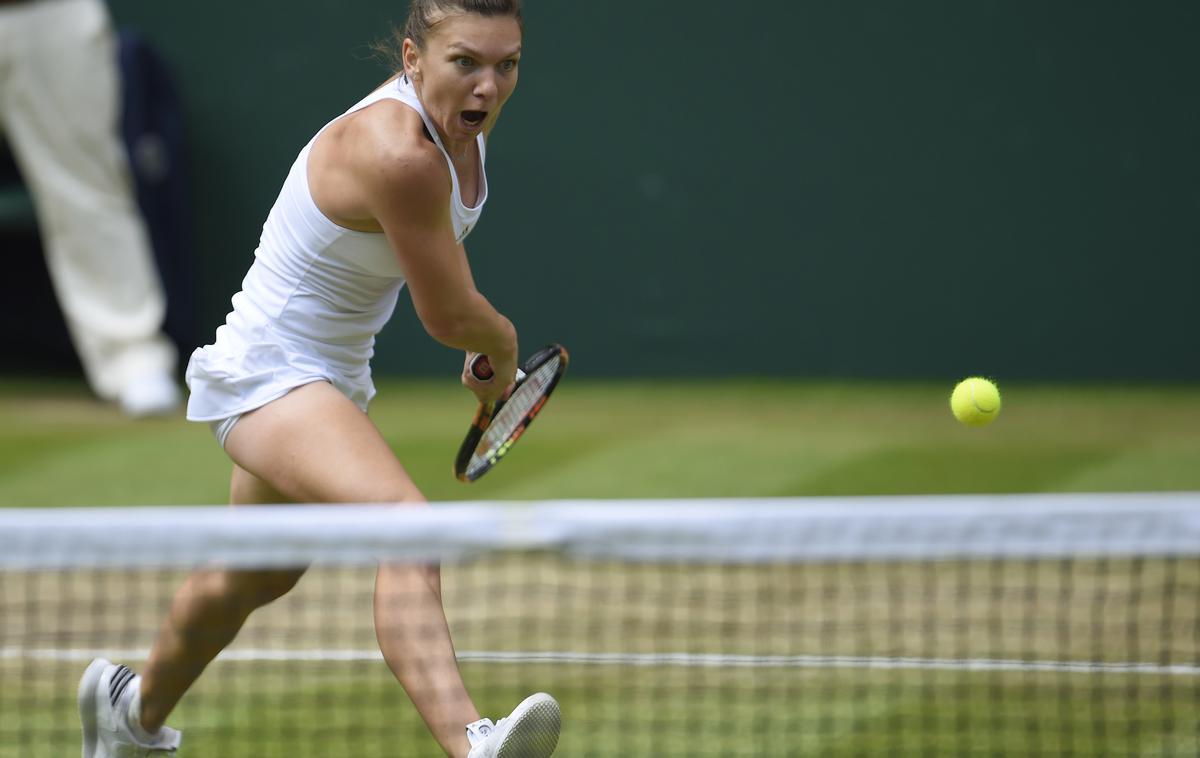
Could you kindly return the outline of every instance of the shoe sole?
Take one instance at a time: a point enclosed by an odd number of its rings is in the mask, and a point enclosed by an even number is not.
[[[103,659],[96,659],[88,667],[81,678],[78,689],[77,701],[83,736],[82,758],[94,758],[96,749],[98,735],[97,730],[95,697],[103,673],[110,663]]]
[[[561,712],[559,704],[551,696],[539,693],[528,698],[519,705],[508,718],[512,723],[496,753],[496,758],[548,758],[555,752],[561,726]]]

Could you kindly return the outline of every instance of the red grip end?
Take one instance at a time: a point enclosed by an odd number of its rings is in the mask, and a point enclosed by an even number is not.
[[[487,381],[493,378],[494,372],[486,355],[480,354],[475,356],[470,365],[470,370],[475,379],[482,381]]]

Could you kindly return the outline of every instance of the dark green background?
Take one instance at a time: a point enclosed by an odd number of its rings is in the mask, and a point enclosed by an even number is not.
[[[521,84],[493,137],[488,162],[493,198],[469,245],[479,286],[518,326],[526,350],[553,339],[572,348],[574,371],[596,376],[689,373],[946,379],[981,371],[1007,379],[1200,380],[1195,288],[1200,270],[1200,104],[1200,4],[1193,2],[765,2],[577,2],[536,0],[528,4]],[[206,336],[220,323],[252,257],[259,230],[290,163],[313,132],[387,76],[367,48],[406,13],[403,2],[169,3],[113,0],[117,20],[142,29],[173,66],[186,103],[195,174],[199,321]],[[406,373],[453,372],[461,359],[423,335],[404,297],[378,348],[378,370]]]

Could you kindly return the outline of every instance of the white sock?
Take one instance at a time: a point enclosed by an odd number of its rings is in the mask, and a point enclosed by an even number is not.
[[[128,687],[132,693],[126,713],[126,723],[130,730],[138,741],[150,744],[154,743],[161,731],[153,733],[148,732],[141,724],[141,703],[140,690],[141,676],[136,676]]]

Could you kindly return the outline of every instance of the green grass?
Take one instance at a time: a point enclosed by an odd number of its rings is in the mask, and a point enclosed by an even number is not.
[[[489,713],[501,712],[539,686],[557,693],[567,725],[557,755],[573,758],[580,756],[752,758],[762,756],[807,756],[836,757],[910,755],[933,756],[1192,756],[1199,746],[1195,682],[1174,688],[1171,697],[1131,675],[1115,675],[1096,689],[1067,684],[1048,675],[873,672],[820,669],[800,671],[717,670],[697,672],[670,668],[516,667],[464,665],[467,685],[486,694],[478,704]],[[285,668],[274,664],[217,664],[175,714],[176,723],[188,725],[181,756],[222,756],[228,758],[323,758],[327,756],[437,756],[439,751],[404,696],[379,665],[338,663]],[[0,758],[60,758],[78,751],[77,736],[48,718],[29,725],[27,743],[0,745]],[[53,680],[61,687],[43,692],[46,713],[73,713],[73,670],[64,669]],[[895,696],[900,688],[919,689],[924,697],[906,700]]]
[[[474,408],[470,397],[451,383],[383,382],[371,413],[419,485],[433,500],[1200,490],[1200,388],[1006,386],[1004,414],[988,429],[967,429],[954,422],[947,407],[948,387],[920,384],[726,382],[568,382],[504,464],[475,485],[461,485],[450,474],[452,458]],[[1198,663],[1200,561],[1032,562],[860,564],[754,568],[596,566],[532,557],[533,563],[447,566],[447,613],[460,649],[852,655]],[[499,716],[535,688],[560,697],[568,726],[558,755],[574,756],[1200,755],[1200,677],[1192,675],[909,670],[464,663],[463,672],[484,713]],[[93,400],[79,384],[0,384],[0,506],[204,504],[225,501],[229,465],[205,426],[175,419],[132,422]],[[182,756],[433,756],[438,750],[381,662],[342,663],[216,663],[171,719],[187,732]],[[75,649],[146,647],[180,576],[0,576],[0,645]],[[237,643],[255,647],[372,649],[370,576],[307,577],[296,592],[256,615]],[[0,758],[55,758],[77,752],[73,689],[83,663],[0,659]],[[517,580],[524,589],[519,606],[510,602]]]
[[[995,425],[981,430],[962,427],[948,413],[946,387],[918,384],[822,384],[761,381],[599,383],[567,380],[530,433],[501,467],[473,486],[461,485],[450,474],[452,458],[474,408],[470,396],[451,383],[383,381],[371,414],[424,493],[432,500],[756,496],[1036,492],[1200,490],[1200,388],[1005,386],[1005,409]],[[171,420],[131,421],[93,400],[80,385],[0,384],[0,506],[192,504],[225,502],[229,466],[205,425]]]

